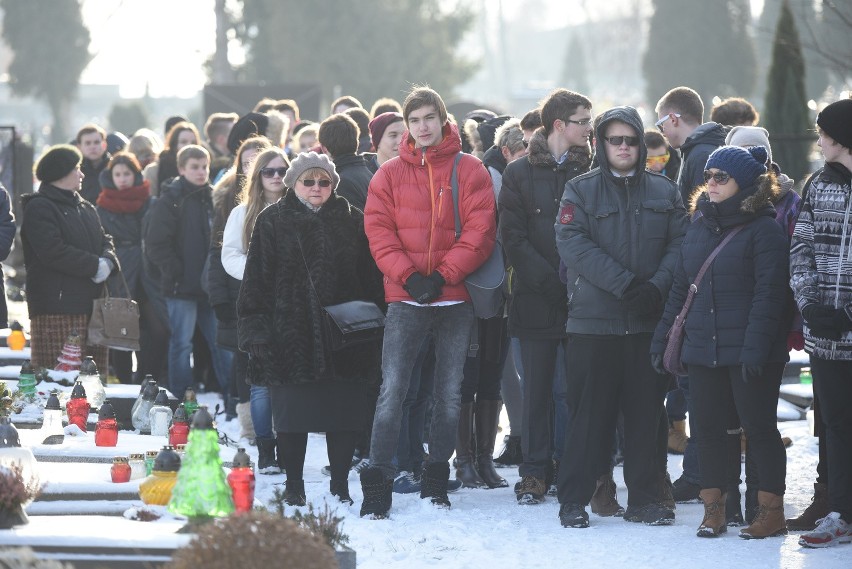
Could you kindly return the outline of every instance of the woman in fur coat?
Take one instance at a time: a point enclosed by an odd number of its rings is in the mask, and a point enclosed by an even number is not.
[[[323,337],[323,306],[355,300],[367,300],[383,306],[382,278],[371,256],[363,225],[363,214],[334,192],[340,179],[329,157],[312,152],[296,156],[283,178],[288,190],[283,199],[261,211],[254,225],[237,306],[239,347],[250,354],[248,379],[251,384],[269,387],[279,460],[287,475],[285,501],[291,505],[305,505],[303,470],[308,432],[325,432],[331,473],[330,492],[350,505],[347,477],[358,436],[366,426],[370,390],[380,379],[381,341],[332,352]]]

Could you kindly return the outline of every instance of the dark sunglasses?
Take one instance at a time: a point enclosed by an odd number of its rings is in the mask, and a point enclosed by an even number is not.
[[[640,140],[639,137],[633,136],[611,136],[604,139],[614,146],[619,146],[623,143],[625,143],[629,146],[638,146]]]
[[[260,174],[265,178],[273,178],[277,174],[280,178],[284,177],[287,171],[287,167],[270,168],[272,167],[265,167],[260,169]]]
[[[730,179],[731,175],[726,172],[720,171],[715,173],[705,170],[704,173],[704,179],[705,183],[709,182],[711,178],[719,185],[723,185],[727,183]]]
[[[323,188],[327,188],[331,186],[332,183],[331,180],[323,179],[319,180],[313,179],[306,179],[301,181],[304,186],[308,187],[312,187],[316,184]]]

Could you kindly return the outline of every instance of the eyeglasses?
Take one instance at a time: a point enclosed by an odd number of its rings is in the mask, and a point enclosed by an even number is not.
[[[655,126],[658,130],[662,131],[663,124],[669,119],[673,117],[678,118],[682,115],[675,113],[670,113],[665,116],[656,122],[655,121]]]
[[[312,187],[316,184],[323,188],[327,188],[331,186],[332,183],[331,180],[325,179],[318,180],[314,179],[305,179],[300,181],[304,186],[308,187]]]
[[[612,136],[610,137],[605,137],[605,140],[614,146],[619,146],[625,143],[629,146],[638,146],[640,141],[639,137],[635,136]]]
[[[705,170],[704,173],[704,180],[707,184],[712,178],[718,185],[724,185],[731,179],[731,175],[726,172],[720,171],[715,173]]]
[[[575,120],[571,119],[565,119],[563,122],[576,124],[582,126],[588,126],[592,121],[591,117],[586,119]]]
[[[646,157],[646,166],[650,167],[653,166],[663,166],[667,164],[670,158],[670,155],[667,151],[664,155],[650,156]]]
[[[281,167],[273,168],[269,167],[265,167],[260,169],[260,174],[265,178],[273,178],[277,174],[281,178],[283,178],[287,171],[287,167]]]

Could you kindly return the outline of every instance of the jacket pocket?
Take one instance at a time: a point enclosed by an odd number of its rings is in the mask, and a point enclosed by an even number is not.
[[[674,209],[674,205],[670,200],[662,199],[650,199],[642,202],[642,212],[643,236],[648,239],[665,239],[668,228],[668,219],[670,214]]]

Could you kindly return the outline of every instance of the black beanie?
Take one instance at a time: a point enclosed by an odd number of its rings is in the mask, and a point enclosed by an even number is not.
[[[512,118],[511,116],[505,115],[500,116],[488,119],[482,122],[476,127],[479,134],[483,150],[489,150],[495,143],[495,139],[496,131],[506,122]]]
[[[35,173],[37,178],[42,182],[47,183],[51,183],[65,177],[79,165],[82,161],[82,155],[76,147],[62,144],[51,147],[41,158],[36,167]]]
[[[823,109],[817,116],[817,125],[829,136],[847,149],[852,149],[852,99],[843,99],[830,104]]]
[[[249,138],[259,135],[265,137],[269,119],[265,114],[254,112],[250,112],[240,118],[233,126],[229,135],[227,145],[232,155],[236,155],[237,151],[242,143]]]

